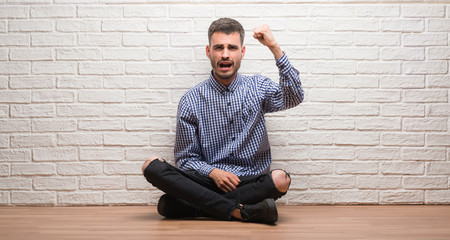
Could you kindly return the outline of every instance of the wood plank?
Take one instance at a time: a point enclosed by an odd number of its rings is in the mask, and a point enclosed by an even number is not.
[[[279,222],[274,226],[261,224],[219,221],[212,219],[204,219],[171,220],[162,218],[157,214],[155,206],[78,207],[0,207],[0,239],[8,240],[27,239],[87,239],[94,240],[131,239],[193,239],[197,240],[208,239],[273,239],[277,240],[286,239],[416,239],[450,239],[450,206],[432,206],[415,205],[411,206],[279,206]]]

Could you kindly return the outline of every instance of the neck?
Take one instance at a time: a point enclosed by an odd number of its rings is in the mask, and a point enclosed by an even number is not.
[[[228,86],[233,82],[237,75],[237,73],[232,76],[231,77],[226,79],[218,77],[213,71],[213,75],[214,77],[217,81],[225,86]]]

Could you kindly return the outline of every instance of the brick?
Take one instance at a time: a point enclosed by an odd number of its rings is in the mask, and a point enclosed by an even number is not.
[[[15,135],[11,136],[11,147],[20,147],[18,148],[27,147],[47,147],[56,146],[56,140],[55,136],[51,135],[41,134],[31,134],[29,135]]]
[[[103,148],[81,148],[80,151],[80,160],[87,161],[119,161],[124,159],[124,150],[119,148],[107,148],[101,147]]]
[[[2,120],[1,118],[0,121],[0,132],[27,132],[31,130],[31,125],[29,120],[6,119]]]
[[[300,204],[332,204],[333,202],[333,192],[331,191],[317,191],[297,192],[293,192],[293,191],[287,196],[287,200],[289,204],[297,205]]]
[[[432,47],[428,49],[428,58],[432,60],[449,60],[450,58],[450,47]]]
[[[425,168],[423,163],[409,162],[389,162],[385,163],[382,163],[380,167],[380,171],[382,174],[389,175],[422,175],[424,174],[424,170]]]
[[[88,33],[84,34],[78,34],[78,45],[83,46],[121,46],[122,40],[122,35],[117,33]]]
[[[428,163],[427,166],[427,175],[450,175],[450,163],[446,162],[434,162],[432,163]],[[445,157],[445,154],[444,155]]]
[[[282,160],[304,160],[309,158],[309,152],[305,147],[301,146],[283,146],[277,147],[273,146],[271,150],[273,159]],[[281,168],[285,169],[285,166]]]
[[[149,85],[150,85],[152,89],[186,89],[190,88],[194,86],[194,80],[192,76],[181,76],[177,75],[179,76],[150,76],[148,79]]]
[[[317,147],[313,148],[310,154],[311,154],[311,159],[316,160],[350,160],[354,159],[355,155],[355,150],[352,148],[326,147],[328,148],[322,147]]]
[[[424,146],[425,142],[424,134],[418,133],[386,133],[381,136],[381,141],[382,145],[387,146]]]
[[[404,118],[403,121],[403,129],[407,131],[446,131],[447,129],[447,119],[426,119],[408,118]]]
[[[428,146],[450,146],[450,134],[427,134],[426,137],[426,139]]]
[[[371,32],[378,31],[378,20],[376,19],[336,19],[334,25],[335,32],[336,31],[364,31]]]
[[[311,33],[310,36],[309,41],[310,45],[316,46],[316,45],[337,46],[345,46],[352,45],[353,41],[353,37],[352,34],[346,33]]]
[[[357,6],[356,9],[356,16],[361,17],[398,17],[400,14],[400,7],[397,5],[391,5],[381,4],[377,5],[373,4],[371,5],[367,5]]]
[[[134,88],[141,89],[148,88],[149,84],[148,85],[149,80],[144,76],[109,76],[103,78],[104,82],[104,88],[120,89],[127,88]]]
[[[11,162],[30,162],[31,160],[31,150],[27,149],[23,150],[13,150],[8,149],[4,150],[0,150],[0,161]]]
[[[29,103],[31,99],[31,95],[30,91],[19,90],[5,91],[1,91],[0,89],[0,102],[5,103]]]
[[[422,4],[421,4],[407,4],[402,6],[402,16],[405,17],[443,17],[445,14],[445,6],[443,5]]]
[[[401,70],[401,64],[397,62],[362,62],[357,64],[357,73],[370,74],[400,74]]]
[[[313,119],[308,122],[308,124],[310,129],[319,130],[350,130],[355,129],[355,121],[351,119]]]
[[[425,193],[425,203],[428,204],[449,204],[450,202],[450,190],[426,190]]]
[[[175,142],[175,134],[157,133],[153,134],[151,134],[150,139],[150,144],[153,146],[165,146],[170,147],[174,146]]]
[[[152,46],[167,47],[169,44],[169,35],[166,33],[123,33],[123,45],[126,46]]]
[[[447,73],[448,69],[446,61],[429,61],[427,62],[404,62],[402,66],[402,72],[408,74],[442,74]]]
[[[62,49],[56,49],[56,59],[59,60],[101,60],[102,58],[102,52],[100,49],[96,48],[64,48]]]
[[[83,76],[81,77],[77,76],[58,76],[57,83],[57,88],[79,89],[100,88],[103,86],[103,78],[100,76]]]
[[[4,61],[8,60],[8,49],[4,48],[0,48],[0,60],[4,60]],[[4,87],[2,83],[2,88],[6,88],[6,87],[5,85]]]
[[[126,102],[129,103],[167,103],[169,98],[169,94],[167,91],[151,90],[127,90],[126,93]]]
[[[328,176],[319,176],[317,177],[310,177],[309,180],[309,185],[310,189],[350,189],[355,187],[355,184],[356,180],[355,176],[338,176],[334,177]]]
[[[145,204],[145,205],[149,204],[149,203],[154,205],[157,204],[158,196],[162,195],[161,194],[160,191],[128,191],[124,192],[116,191],[113,191],[109,192],[105,192],[104,195],[104,204],[117,204],[121,205],[126,204]]]
[[[450,116],[450,105],[448,104],[429,104],[427,110],[427,114],[430,116]]]
[[[422,32],[424,29],[424,21],[421,19],[403,19],[394,18],[390,19],[381,19],[380,24],[380,30],[389,32]]]
[[[107,130],[112,131],[119,131],[124,129],[124,124],[123,120],[119,119],[111,119],[105,120],[101,119],[97,120],[96,119],[92,120],[79,120],[78,123],[78,127],[80,130],[97,131],[103,131]]]
[[[53,88],[55,80],[55,76],[11,76],[9,82],[10,88],[13,89],[46,89]]]
[[[356,159],[361,160],[383,160],[381,161],[390,160],[399,160],[401,159],[400,154],[400,148],[393,148],[377,147],[374,147],[370,148],[360,148],[356,150]]]
[[[61,103],[74,102],[75,98],[75,94],[73,91],[63,90],[34,90],[32,93],[32,102],[37,102],[44,103],[42,102],[51,103]]]
[[[61,5],[57,6],[31,6],[30,11],[32,19],[33,18],[58,18],[71,17],[75,17],[76,14],[76,10],[75,6],[66,6]]]
[[[78,152],[76,148],[61,148],[57,147],[59,148],[45,148],[33,149],[33,160],[36,161],[73,161],[78,160]]]
[[[155,61],[164,60],[185,61],[187,61],[192,60],[193,50],[189,48],[150,48],[149,51],[150,60],[157,60]],[[204,54],[204,50],[203,48],[203,52]],[[246,57],[247,59],[247,54]]]
[[[192,32],[193,28],[192,26],[192,22],[190,20],[186,20],[160,19],[156,19],[154,20],[149,20],[148,23],[148,30],[151,32],[166,32],[170,33],[171,32]]]
[[[149,144],[149,135],[146,133],[106,133],[104,134],[103,135],[104,141],[104,145],[107,146],[144,146]]]
[[[111,75],[124,74],[125,72],[125,68],[123,63],[119,62],[105,61],[101,61],[103,62],[80,62],[79,66],[79,70],[80,74],[84,74],[103,75]]]
[[[314,89],[309,92],[309,96],[310,101],[317,102],[354,102],[355,100],[355,91],[353,90],[342,89],[326,90],[318,89]]]
[[[0,134],[0,148],[5,148],[9,147],[9,137],[8,135]]]
[[[425,53],[424,48],[417,48],[411,47],[409,48],[383,48],[381,51],[381,56],[382,60],[411,60],[409,61],[416,60],[424,60],[425,58]]]
[[[284,4],[277,5],[277,11],[273,11],[273,5],[269,4],[261,4],[260,7],[261,15],[265,17],[300,17],[307,16],[308,6],[301,4],[288,4],[284,5]]]
[[[8,26],[9,31],[12,32],[49,32],[53,30],[53,22],[48,20],[10,20]]]
[[[101,134],[95,133],[62,133],[58,134],[58,145],[63,146],[90,146],[101,145],[102,143],[102,138]]]
[[[29,46],[30,44],[31,39],[29,35],[30,34],[9,34],[5,35],[0,35],[0,46]]]
[[[169,16],[173,18],[187,18],[185,17],[192,18],[210,18],[214,16],[214,6],[210,5],[202,5],[204,4],[198,5],[199,4],[193,5],[187,5],[184,4],[180,5],[171,5],[169,8]]]
[[[419,103],[424,103],[443,102],[447,102],[448,96],[448,94],[446,90],[435,90],[426,89],[422,90],[405,90],[404,95],[404,102]]]
[[[371,133],[351,132],[343,132],[339,133],[335,132],[334,134],[333,132],[333,142],[337,145],[378,145],[380,140],[379,134],[375,133]]]
[[[334,115],[341,116],[373,116],[378,115],[379,111],[379,107],[376,105],[372,105],[364,104],[358,103],[360,104],[341,104],[334,106]]]
[[[29,15],[29,7],[27,6],[19,6],[15,5],[13,6],[0,6],[0,18],[11,18],[15,19],[20,18],[27,18]]]
[[[8,111],[9,113],[9,107],[5,105],[0,105],[0,117],[3,118],[7,117],[9,115]]]
[[[412,117],[424,117],[425,115],[425,107],[424,105],[416,104],[386,104],[381,107],[381,116],[388,116],[393,117],[397,116]]]
[[[177,111],[177,106],[173,104],[152,104],[152,106],[150,109],[149,115],[152,117],[176,117]]]
[[[403,45],[406,46],[446,46],[447,44],[448,39],[447,34],[437,33],[412,33],[410,34],[404,34],[402,35],[403,39]]]
[[[332,19],[315,19],[311,18],[299,19],[296,18],[295,20],[291,20],[287,19],[286,21],[286,25],[289,30],[296,31],[315,32],[328,31],[332,31],[334,26],[334,20]],[[298,24],[298,22],[302,22],[302,24]]]
[[[431,148],[427,147],[429,148],[403,148],[401,153],[402,155],[402,160],[413,161],[441,161],[446,159],[445,152],[445,150],[441,149],[435,149]]]
[[[77,188],[77,178],[73,177],[35,177],[33,180],[33,188],[36,190],[76,190]]]
[[[176,47],[196,46],[200,46],[204,47],[208,42],[207,36],[205,34],[191,33],[172,33],[174,34],[170,34],[170,40],[171,46]]]
[[[32,73],[35,74],[75,74],[78,72],[77,69],[77,63],[75,62],[33,62],[32,67]]]
[[[54,106],[50,105],[36,104],[32,104],[30,105],[11,105],[11,109],[10,111],[11,117],[50,117],[55,115],[55,110]]]
[[[450,31],[450,26],[449,28],[450,23],[450,19],[428,19],[428,31],[435,32],[446,32]]]
[[[68,206],[81,205],[83,206],[88,205],[101,205],[103,202],[103,194],[99,192],[100,193],[90,192],[85,192],[81,191],[83,192],[64,192],[58,193],[58,205]]]
[[[57,115],[60,116],[66,116],[74,117],[78,116],[83,117],[94,116],[98,116],[100,115],[102,111],[102,107],[99,105],[95,105],[89,104],[91,105],[61,105],[57,106]]]
[[[33,47],[43,47],[48,46],[46,47],[65,46],[74,46],[75,44],[75,35],[71,34],[59,34],[48,33],[44,34],[32,34],[31,39],[31,43]]]
[[[35,119],[37,120],[32,120],[32,131],[35,132],[67,132],[76,131],[77,129],[77,125],[75,120],[55,119],[43,120]]]
[[[103,107],[103,114],[110,117],[113,116],[123,116],[127,117],[140,116],[148,116],[149,112],[148,107],[147,105],[124,104],[118,104],[120,105],[112,104],[108,104],[108,105]]]
[[[129,74],[138,74],[138,75],[142,74],[155,75],[165,75],[170,73],[170,65],[171,64],[162,62],[160,63],[147,63],[141,62],[139,63],[126,63],[126,73]],[[184,74],[191,74],[188,72],[184,72]],[[198,66],[197,64],[194,65]]]
[[[335,173],[338,174],[350,174],[354,175],[355,174],[377,174],[378,172],[378,164],[374,162],[336,162],[334,168]]]
[[[108,175],[119,175],[117,174],[126,175],[124,174],[138,175],[142,174],[141,165],[142,167],[142,162],[135,162],[127,163],[122,162],[118,163],[105,163],[104,166],[104,173]]]
[[[310,5],[309,8],[309,16],[312,17],[351,17],[355,16],[356,9],[354,5],[339,5],[332,4],[328,5]]]
[[[147,18],[148,17],[152,18],[161,17],[166,17],[167,15],[167,6],[163,5],[155,5],[151,4],[153,5],[134,5],[124,6],[124,17],[143,17]]]
[[[425,81],[424,76],[380,76],[380,88],[388,89],[397,88],[401,89],[408,88],[424,88],[425,86]]]
[[[26,206],[33,205],[55,205],[56,201],[55,203],[56,196],[55,192],[45,191],[31,191],[27,192],[12,192],[11,197],[11,203],[15,205],[28,205]]]
[[[110,6],[106,5],[98,6],[91,6],[85,5],[87,6],[78,6],[77,9],[77,16],[80,18],[90,18],[88,17],[97,18],[119,18],[123,16],[123,7],[121,6]]]
[[[193,74],[202,74],[209,73],[211,68],[210,64],[206,62],[176,62],[171,64],[172,68],[172,73],[176,75]]]
[[[101,30],[105,32],[143,32],[147,31],[147,22],[144,20],[125,20],[121,19],[123,20],[103,20],[102,23]]]
[[[125,181],[124,177],[105,177],[101,176],[103,177],[81,177],[80,180],[80,190],[120,190],[125,188]]]
[[[126,60],[143,61],[147,60],[149,58],[147,50],[142,48],[104,48],[103,51],[103,59],[106,60]]]
[[[70,163],[64,162],[57,165],[57,171],[59,175],[67,176],[94,175],[101,175],[103,171],[103,167],[102,163]]]
[[[397,191],[384,191],[380,192],[380,202],[384,204],[423,204],[424,200],[424,191],[407,191],[399,190]]]
[[[53,164],[47,164],[43,163],[33,164],[28,163],[24,164],[12,164],[11,167],[11,175],[35,176],[55,175],[56,172],[55,167]]]
[[[368,190],[362,191],[357,191],[346,190],[342,191],[334,191],[333,194],[334,203],[341,204],[377,204],[378,202],[378,191],[372,191]]]
[[[150,119],[146,118],[147,119],[129,119],[125,120],[125,129],[131,131],[169,131],[170,127],[169,123],[166,119],[154,118]]]
[[[373,48],[364,48],[360,47],[358,48],[335,48],[334,51],[334,58],[337,59],[350,60],[348,59],[355,60],[374,60],[378,59],[378,50]]]
[[[270,117],[265,119],[269,130],[270,132],[275,131],[273,132],[282,131],[303,131],[307,129],[307,124],[306,120],[294,119],[286,119],[272,118]]]
[[[172,164],[174,164],[171,159],[173,159],[173,147],[160,147],[144,148],[140,147],[138,148],[127,148],[126,153],[126,160],[140,161],[144,161],[151,156],[159,156],[163,158],[167,161]]]
[[[146,181],[145,177],[141,176],[135,177],[137,176],[127,176],[126,181],[127,186],[125,187],[129,190],[153,190],[154,188],[153,186]],[[290,187],[291,190],[292,188],[293,183]]]
[[[380,189],[378,190],[385,189],[396,189],[400,187],[401,187],[402,178],[400,177],[384,176],[359,176],[356,181],[356,184],[359,189]]]
[[[100,32],[101,30],[101,21],[99,20],[58,20],[56,23],[56,30],[60,32]]]
[[[12,177],[8,178],[5,178],[0,181],[0,189],[3,190],[31,190],[32,184],[32,180],[28,178],[16,177]]]
[[[308,133],[293,133],[289,134],[289,145],[302,145],[306,144],[319,145],[331,145],[332,143],[332,135],[331,133],[321,132],[312,132]]]
[[[333,109],[332,105],[328,104],[320,103],[321,104],[305,102],[295,108],[288,110],[289,114],[293,116],[328,116],[332,114],[333,113]]]
[[[354,41],[356,46],[399,46],[400,44],[400,34],[396,33],[355,33]]]
[[[407,189],[448,189],[448,177],[404,177],[404,188]]]
[[[302,85],[305,89],[310,88],[328,88],[329,86],[333,86],[333,79],[328,76],[324,75],[313,75],[315,76],[310,76],[307,82],[302,82]],[[276,79],[276,77],[274,76],[267,76],[272,79]]]
[[[81,90],[78,94],[78,102],[97,103],[119,103],[124,101],[124,91],[120,90]]]
[[[380,131],[384,130],[389,131],[389,130],[393,131],[400,130],[401,128],[401,119],[399,118],[364,118],[366,119],[361,119],[357,120],[356,124],[356,128],[359,130],[365,130]]]
[[[399,102],[400,100],[400,96],[401,92],[397,90],[357,90],[356,93],[356,98],[358,102],[369,102],[382,103]]]
[[[24,60],[52,60],[53,58],[52,50],[49,48],[38,48],[40,49],[34,48],[12,48],[9,53],[10,59],[11,60],[15,60],[19,61]]]
[[[8,75],[21,74],[28,74],[30,73],[31,65],[29,62],[0,62],[0,74]]]

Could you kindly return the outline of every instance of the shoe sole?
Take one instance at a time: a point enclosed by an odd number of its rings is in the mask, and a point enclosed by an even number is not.
[[[272,217],[265,222],[269,223],[275,223],[278,219],[278,214],[275,202],[272,198],[267,198],[269,199],[264,200],[268,207],[267,206],[266,212],[266,216],[269,216]]]

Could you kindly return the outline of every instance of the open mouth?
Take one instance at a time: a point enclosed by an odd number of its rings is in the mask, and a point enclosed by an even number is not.
[[[233,64],[231,61],[220,61],[218,65],[220,70],[222,71],[226,71],[230,69],[231,69],[231,68]]]

